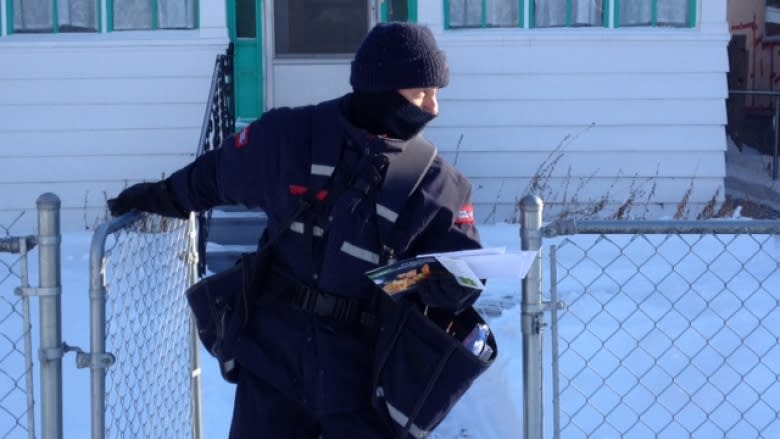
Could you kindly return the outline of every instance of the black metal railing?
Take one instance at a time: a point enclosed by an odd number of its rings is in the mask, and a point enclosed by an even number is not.
[[[217,55],[204,117],[197,154],[199,156],[208,151],[219,147],[224,139],[235,132],[234,93],[233,68],[233,43],[230,43],[224,54]]]
[[[780,91],[745,90],[729,90],[729,94],[736,96],[740,95],[757,96],[762,96],[772,98],[772,115],[771,122],[773,134],[772,145],[772,166],[771,175],[773,180],[778,180],[778,151],[780,148]],[[744,127],[738,127],[738,133]],[[739,109],[741,112],[745,109]]]
[[[209,151],[219,148],[224,140],[235,132],[235,103],[233,64],[234,43],[230,43],[224,54],[217,55],[215,64],[196,156],[197,157]],[[197,243],[198,257],[198,273],[201,277],[206,271],[206,245],[208,237],[208,229],[211,216],[211,210],[198,215],[199,234]]]

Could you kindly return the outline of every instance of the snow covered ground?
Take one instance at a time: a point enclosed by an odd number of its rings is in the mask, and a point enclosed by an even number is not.
[[[732,140],[728,138],[728,148],[726,152],[726,195],[735,198],[760,203],[780,213],[780,179],[772,180],[772,168],[773,156],[763,155],[757,150],[747,145],[743,145],[741,151]]]
[[[777,420],[763,412],[750,411],[750,405],[757,405],[755,392],[770,392],[767,387],[757,386],[773,369],[762,366],[761,356],[744,357],[752,361],[754,394],[722,392],[698,393],[675,379],[640,371],[640,364],[653,363],[652,357],[626,353],[625,361],[637,375],[621,375],[614,372],[615,352],[626,346],[625,339],[608,339],[619,315],[626,318],[625,328],[640,328],[654,324],[652,319],[632,320],[627,317],[637,312],[637,298],[628,296],[607,303],[604,298],[619,297],[620,287],[613,281],[604,282],[603,270],[594,264],[579,265],[576,283],[561,287],[562,299],[573,305],[571,318],[561,320],[562,336],[572,344],[563,358],[562,373],[578,386],[564,409],[576,414],[574,424],[567,424],[569,433],[577,433],[592,420],[607,420],[607,426],[619,425],[619,419],[633,419],[619,410],[598,391],[588,408],[608,407],[615,411],[603,414],[571,405],[582,398],[589,386],[601,385],[602,377],[581,374],[577,366],[589,349],[588,339],[612,349],[613,356],[592,358],[587,371],[608,370],[609,389],[628,389],[629,394],[639,381],[690,391],[698,398],[728,395],[728,407],[745,408],[753,423],[772,427],[768,432],[780,427]],[[522,431],[522,341],[520,327],[520,281],[516,279],[492,279],[477,305],[491,311],[489,321],[498,342],[500,355],[494,364],[475,384],[431,437],[435,439],[473,438],[496,439],[519,437]],[[87,348],[89,344],[88,325],[88,253],[91,234],[86,232],[64,234],[62,243],[63,325],[63,339],[69,344]],[[68,354],[63,361],[64,379],[64,426],[67,438],[89,438],[89,373],[83,369],[76,369],[74,355]],[[224,382],[210,357],[203,352],[204,438],[226,438],[231,415],[233,386]],[[719,302],[713,300],[714,312],[691,319],[698,334],[713,336],[712,346],[718,347],[723,320],[712,319],[712,315],[729,315],[741,300],[747,300],[755,295],[752,291],[747,297]],[[696,365],[695,370],[706,371],[726,361],[730,370],[740,370],[739,361],[714,357],[711,364],[695,357],[706,337],[680,337],[672,341],[680,359]],[[485,245],[519,249],[520,242],[518,225],[498,224],[480,227]],[[669,278],[669,262],[658,258],[651,260],[645,254],[647,247],[628,247],[626,257],[646,261],[641,270],[649,279]],[[763,273],[770,273],[769,285],[780,285],[777,262],[780,258],[780,239],[764,236],[762,255]],[[630,410],[628,414],[641,421],[640,426],[663,426],[669,423],[668,409],[657,411]],[[654,316],[660,323],[665,311],[679,317],[679,309],[659,299],[642,302],[642,316]],[[710,428],[697,431],[709,434],[720,430],[701,420],[701,410],[693,410],[689,417],[675,418],[676,431],[704,425]],[[750,315],[769,318],[778,314],[776,298],[749,308]],[[640,352],[654,352],[668,342],[670,334],[654,340],[625,329],[642,341]],[[552,432],[551,380],[547,353],[545,371],[547,399],[545,410],[547,432]],[[668,401],[695,401],[694,407],[707,407],[704,401],[666,392],[661,396],[648,396],[672,407],[678,406]],[[773,340],[762,339],[759,345],[749,345],[756,353],[777,352],[776,335],[780,329],[775,324]],[[723,252],[722,242],[706,240],[696,245],[699,253],[717,255]],[[738,255],[755,250],[755,241],[735,242],[729,252]],[[594,307],[608,310],[613,319],[588,321]],[[672,297],[680,283],[666,282],[658,287],[673,290],[657,297]],[[635,430],[627,437],[644,437],[648,430]],[[579,257],[576,252],[564,257],[571,265]],[[597,260],[609,260],[609,253],[594,253]],[[4,298],[10,288],[7,281],[1,284]],[[587,247],[591,236],[576,240]],[[577,338],[586,325],[588,338]],[[627,241],[628,237],[619,235],[614,238],[619,242]],[[36,273],[36,261],[32,260],[31,273]],[[679,327],[680,322],[669,320],[673,328]],[[692,379],[699,380],[706,373],[695,374]],[[717,288],[702,287],[706,291],[721,291]],[[584,287],[579,282],[584,282],[589,293],[583,296]],[[734,343],[727,336],[722,343]],[[760,296],[765,299],[768,293],[762,290]],[[549,332],[545,334],[549,352]],[[766,407],[778,410],[780,404]],[[0,432],[9,427],[0,424]]]
[[[472,438],[497,439],[520,436],[522,432],[522,366],[520,320],[520,281],[516,279],[492,279],[477,306],[492,310],[489,321],[498,341],[500,354],[496,362],[476,383],[432,436],[436,439]],[[89,344],[89,283],[88,278],[90,231],[64,234],[62,242],[63,338],[68,344],[87,348]],[[763,203],[780,211],[780,182],[771,180],[768,164],[771,159],[744,148],[741,153],[732,143],[727,153],[727,195]],[[67,354],[63,361],[64,381],[64,426],[66,438],[86,438],[90,436],[89,401],[89,372],[76,368],[74,354]],[[204,438],[225,438],[229,426],[233,397],[233,386],[223,381],[210,357],[203,352]],[[748,424],[767,426],[759,435],[768,437],[779,428],[776,414],[780,404],[759,403],[755,392],[775,392],[771,386],[759,387],[752,383],[756,390],[731,395],[723,405],[745,411]],[[671,425],[694,429],[704,424],[708,428],[697,430],[699,438],[725,431],[709,428],[717,424],[718,415],[722,419],[734,416],[734,411],[714,410],[715,423],[702,421],[700,410],[672,414],[649,410],[641,414],[642,426]],[[480,226],[485,245],[520,249],[519,226],[510,224]],[[761,371],[752,374],[756,381],[764,382],[763,377],[780,373],[758,355],[753,355],[747,368]],[[780,240],[768,237],[763,252],[770,273],[780,259]],[[700,348],[700,337],[674,339],[675,350],[692,355]],[[778,354],[777,338],[780,328],[770,327],[774,343],[751,345],[751,349],[758,350],[769,359]],[[0,292],[4,301],[12,303],[16,278],[0,276]],[[587,427],[587,418],[598,419],[606,415],[575,407],[568,407],[580,416],[573,431]],[[610,312],[616,315],[629,315],[636,306],[636,301],[610,301]],[[701,334],[718,335],[712,328],[723,324],[703,318],[692,320]],[[651,278],[668,276],[668,264],[655,265],[648,263],[642,270]],[[0,396],[0,408],[18,413],[22,410],[22,400]],[[610,386],[631,388],[637,377],[611,375]],[[750,308],[753,316],[777,316],[777,299],[775,295],[773,301],[765,302],[766,314]],[[561,369],[572,378],[577,377],[576,356],[570,356]],[[567,336],[575,339],[581,325],[577,320],[562,321],[562,331],[576,329]],[[596,279],[603,274],[597,266],[578,273],[584,279]],[[583,290],[565,289],[560,292],[568,303],[576,303],[575,296]],[[545,408],[547,433],[552,431],[552,411],[549,402]],[[588,327],[598,334],[610,330],[609,322],[599,326],[591,322]],[[702,253],[708,253],[707,246],[713,246],[712,253],[723,251],[719,242],[703,243]],[[0,432],[10,431],[9,417],[0,415]],[[614,284],[611,289],[600,289],[594,297],[602,297],[618,293]],[[751,297],[737,297],[737,302],[727,301],[721,305],[728,309]],[[7,325],[14,319],[0,318],[0,333],[7,333]],[[754,243],[747,242],[729,250],[740,254],[740,248],[749,250]],[[30,270],[34,285],[37,259],[33,253]],[[545,368],[546,390],[551,396],[550,372]],[[748,438],[757,430],[730,430]],[[610,422],[619,426],[620,411],[615,411]],[[611,403],[594,399],[589,409]],[[579,302],[579,307],[598,306],[599,302]],[[776,270],[768,280],[779,286]],[[13,359],[2,358],[0,363],[5,369]],[[697,399],[696,407],[707,407],[706,401]],[[592,364],[602,365],[615,360],[603,359]],[[702,371],[712,366],[706,363],[696,365]],[[23,437],[18,429],[8,437]],[[633,250],[625,256],[640,258]],[[731,370],[743,370],[737,365],[730,365]],[[766,408],[761,413],[751,407]],[[667,383],[668,379],[661,377],[659,383]],[[0,255],[5,261],[11,255]],[[632,437],[645,437],[641,432]],[[775,287],[769,293],[777,295]],[[697,398],[707,398],[706,392]],[[34,307],[33,318],[38,320]]]

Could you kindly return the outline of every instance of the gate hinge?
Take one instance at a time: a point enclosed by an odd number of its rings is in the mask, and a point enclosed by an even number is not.
[[[44,349],[40,350],[41,362],[56,360],[62,358],[66,352],[76,352],[76,362],[77,368],[88,368],[92,369],[107,368],[113,365],[116,360],[114,355],[110,353],[91,353],[85,352],[80,348],[76,346],[71,346],[63,342],[61,346],[57,348]]]
[[[558,301],[554,302],[550,301],[543,301],[542,304],[542,311],[544,312],[556,310],[562,310],[566,309],[566,303],[563,301]]]
[[[14,291],[15,295],[22,297],[31,297],[36,296],[40,297],[55,296],[60,296],[62,291],[62,287],[41,287],[37,288],[25,287],[17,287]]]

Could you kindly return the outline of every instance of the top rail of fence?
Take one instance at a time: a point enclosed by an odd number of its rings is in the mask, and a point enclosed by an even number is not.
[[[650,221],[644,220],[593,220],[579,221],[571,219],[554,221],[544,226],[541,230],[544,237],[549,238],[560,236],[579,234],[737,234],[741,233],[762,234],[780,234],[780,220],[654,220]]]

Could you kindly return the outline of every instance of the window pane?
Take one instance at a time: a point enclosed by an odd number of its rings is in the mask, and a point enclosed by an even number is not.
[[[52,32],[53,28],[52,9],[52,5],[50,0],[14,0],[13,4],[14,10],[13,25],[14,23],[14,32],[20,33],[29,32]]]
[[[395,21],[406,22],[409,20],[408,5],[408,0],[386,0],[388,9],[387,20],[390,21]]]
[[[151,0],[113,0],[114,9],[113,10],[114,19],[113,26],[114,30],[128,30],[151,29],[152,23]]]
[[[766,36],[780,36],[780,0],[767,0],[765,15],[765,32]]]
[[[576,26],[603,26],[603,4],[604,0],[574,0],[573,5],[573,24]]]
[[[603,5],[606,0],[571,0],[571,10],[567,12],[568,0],[535,0],[535,19],[536,27],[544,27],[565,26],[569,25],[576,26],[599,26],[603,25]],[[566,22],[570,16],[571,23]]]
[[[274,32],[276,55],[307,54],[352,54],[368,31],[368,2],[364,0],[279,0],[274,3]]]
[[[158,0],[158,18],[159,28],[166,29],[191,29],[195,28],[194,7],[194,0]]]
[[[519,26],[519,2],[516,0],[487,0],[487,20],[489,26],[502,27],[514,27]]]
[[[450,0],[449,23],[449,27],[480,27],[482,23],[482,0]]]
[[[97,32],[96,4],[94,0],[58,0],[58,10],[59,32]]]
[[[257,25],[256,18],[256,5],[255,0],[236,0],[236,33],[238,38],[255,38]]]
[[[535,27],[545,27],[566,26],[566,10],[567,4],[566,0],[534,0],[535,22]]]
[[[620,18],[619,22],[620,26],[627,26],[648,25],[652,24],[652,0],[620,0]]]
[[[689,5],[689,0],[657,0],[657,24],[661,25],[680,26],[688,26],[690,12]]]

